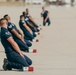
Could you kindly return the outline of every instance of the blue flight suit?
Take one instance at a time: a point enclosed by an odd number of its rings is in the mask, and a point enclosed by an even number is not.
[[[7,66],[5,66],[9,69],[8,70],[13,68],[18,69],[22,69],[22,67],[28,67],[32,64],[32,60],[25,55],[24,54],[24,58],[17,52],[16,51],[8,41],[7,39],[13,36],[12,35],[9,31],[7,31],[9,30],[3,27],[1,27],[1,42],[5,50],[6,55],[7,59],[9,62]],[[12,39],[13,39],[13,38],[12,37]]]
[[[34,38],[34,36],[22,25],[26,23],[25,22],[24,20],[20,20],[19,22],[19,26],[23,32],[25,36],[26,39],[32,41]]]
[[[13,37],[13,38],[19,46],[22,51],[27,51],[28,53],[29,48],[32,44],[25,39],[24,39],[26,43],[25,43],[18,38],[16,37],[14,33],[12,33],[13,28],[14,29],[19,33],[18,29],[17,29],[16,25],[12,24],[14,23],[8,22],[8,29],[11,33]],[[29,46],[29,47],[28,48],[28,46]]]
[[[45,23],[44,21],[48,14],[48,11],[46,9],[45,11],[40,14],[43,16],[43,26],[47,25],[45,24],[48,23],[48,27],[51,23],[50,19],[49,17]]]
[[[36,28],[40,27],[37,25],[29,19],[29,20]],[[28,18],[31,17],[28,13],[27,16]]]
[[[29,23],[33,25],[30,21],[28,16],[27,15],[23,18],[25,18],[25,22],[30,28],[33,32],[37,32],[37,30],[35,30],[31,25],[30,27]]]

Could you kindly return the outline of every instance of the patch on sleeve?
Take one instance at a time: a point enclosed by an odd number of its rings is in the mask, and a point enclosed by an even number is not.
[[[46,11],[44,12],[48,13],[48,11]]]
[[[13,23],[10,25],[15,26]]]
[[[43,15],[44,14],[44,10],[41,14]]]
[[[11,33],[9,32],[5,32],[6,35],[11,35]]]
[[[9,25],[8,28],[12,28],[12,25]]]
[[[25,21],[28,21],[30,19],[26,18]]]
[[[25,23],[25,21],[22,21],[22,23]]]

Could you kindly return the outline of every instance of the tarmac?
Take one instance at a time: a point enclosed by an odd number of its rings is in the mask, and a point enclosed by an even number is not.
[[[16,7],[13,6],[11,7],[3,6],[5,7],[1,6],[0,9],[0,18],[2,18],[5,14],[9,14],[11,17],[12,22],[16,24],[19,29],[18,23],[19,21],[19,17],[22,13],[22,11],[26,11],[24,10],[28,7],[30,11],[30,13],[31,15],[38,24],[41,24],[42,31],[41,29],[40,33],[41,34],[36,37],[37,38],[39,39],[39,42],[33,42],[33,47],[32,45],[31,49],[37,49],[37,53],[23,53],[25,54],[31,58],[33,62],[32,66],[34,66],[34,72],[19,72],[18,70],[8,71],[4,71],[2,67],[3,61],[3,60],[6,56],[5,55],[3,46],[2,46],[0,42],[0,75],[76,75],[76,7],[62,7],[64,6],[60,7],[61,6],[55,7],[57,6],[50,6],[45,8],[49,11],[50,14],[49,14],[51,21],[51,25],[49,26],[45,26],[45,28],[42,24],[42,19],[40,15],[41,11],[41,6],[37,5],[39,6],[34,5],[36,6],[30,6],[22,7],[24,6]]]

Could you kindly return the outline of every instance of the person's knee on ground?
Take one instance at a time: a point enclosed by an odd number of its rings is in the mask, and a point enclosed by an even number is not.
[[[43,26],[47,25],[46,24],[46,22],[43,22]]]
[[[25,41],[28,47],[31,47],[32,45],[32,43],[25,39]]]
[[[37,30],[36,30],[32,27],[30,27],[33,32],[37,32]]]
[[[16,67],[20,68],[19,64],[20,65],[21,65],[25,67],[29,67],[32,63],[32,60],[28,57],[25,55],[24,54],[24,58],[19,55],[18,53],[14,52],[12,53],[7,55],[7,57],[9,61],[10,62],[11,62],[10,66],[13,68],[18,68]],[[10,57],[9,58],[9,56],[10,56]]]
[[[37,35],[37,33],[36,35],[34,31],[33,34],[33,36],[36,37]]]
[[[50,20],[46,21],[48,22],[48,27],[51,23],[51,21]]]
[[[37,27],[37,32],[39,32],[40,31]]]
[[[25,33],[25,37],[28,37],[31,42],[34,38],[34,37],[29,31],[26,35]]]
[[[32,66],[32,60],[28,57],[25,55],[24,56],[26,60],[30,67],[31,64]]]

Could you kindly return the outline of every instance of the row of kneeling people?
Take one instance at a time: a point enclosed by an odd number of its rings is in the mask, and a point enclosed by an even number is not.
[[[8,58],[4,58],[3,63],[3,69],[6,70],[12,70],[12,68],[17,69],[24,71],[26,70],[29,71],[33,71],[34,69],[35,68],[29,66],[32,65],[32,60],[28,57],[25,55],[24,55],[22,51],[26,52],[30,53],[28,52],[34,52],[35,54],[36,50],[37,49],[29,49],[31,48],[28,48],[32,46],[32,42],[34,41],[39,42],[37,41],[39,40],[34,38],[39,34],[41,33],[39,33],[40,29],[39,26],[35,23],[33,19],[29,14],[29,10],[27,8],[25,13],[24,11],[21,16],[20,14],[20,18],[19,25],[20,29],[24,32],[23,33],[17,28],[15,24],[11,22],[11,19],[9,15],[8,14],[4,15],[4,17],[0,19],[1,33],[1,42],[5,50],[6,56]]]

